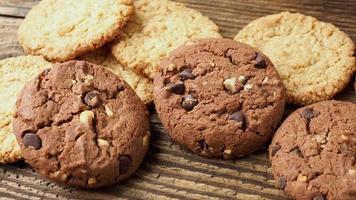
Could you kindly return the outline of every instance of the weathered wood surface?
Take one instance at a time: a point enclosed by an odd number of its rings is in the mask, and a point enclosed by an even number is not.
[[[225,161],[217,159],[208,159],[193,155],[172,142],[165,132],[154,112],[151,116],[152,139],[149,153],[139,170],[127,181],[122,184],[100,190],[90,191],[56,185],[42,178],[23,162],[10,165],[0,165],[0,199],[123,199],[267,199],[288,199],[283,193],[274,187],[274,182],[269,168],[270,164],[266,152],[262,151],[251,156],[233,161]],[[356,41],[356,1],[296,0],[283,1],[279,0],[269,1],[255,0],[251,1],[237,0],[178,0],[193,8],[199,10],[208,16],[220,26],[222,34],[226,37],[232,38],[239,30],[251,20],[265,15],[287,10],[312,15],[324,21],[330,22],[336,25],[346,32]],[[29,9],[39,1],[32,0],[0,0],[0,59],[23,54],[16,40],[16,30]],[[350,84],[341,94],[337,95],[336,99],[356,102],[355,92]],[[295,108],[288,107],[289,112]]]

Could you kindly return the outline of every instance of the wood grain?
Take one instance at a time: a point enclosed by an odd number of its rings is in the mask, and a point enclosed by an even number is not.
[[[145,199],[270,199],[283,200],[287,198],[281,191],[275,188],[273,178],[270,172],[268,157],[264,150],[247,157],[233,161],[225,161],[218,159],[207,159],[194,155],[172,142],[165,132],[155,112],[150,117],[152,133],[151,147],[148,155],[138,171],[127,181],[119,185],[99,190],[91,191],[56,185],[41,177],[22,161],[11,165],[0,165],[0,199]],[[251,1],[237,0],[177,0],[193,8],[199,10],[209,17],[219,25],[222,34],[226,37],[232,38],[238,31],[250,21],[261,16],[287,10],[312,15],[324,21],[332,23],[339,27],[347,33],[356,41],[356,17],[354,13],[356,9],[356,1],[297,0],[287,1],[275,0],[271,1],[255,0]],[[23,18],[32,6],[39,2],[34,0],[0,0],[0,59],[24,54],[16,39],[16,31]],[[356,102],[355,92],[350,84],[342,93],[337,95],[335,99]],[[286,115],[296,108],[288,106]]]

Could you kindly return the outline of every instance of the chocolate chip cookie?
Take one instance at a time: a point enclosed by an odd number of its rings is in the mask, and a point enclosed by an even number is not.
[[[154,81],[154,99],[157,111],[164,126],[174,140],[197,154],[208,157],[221,157],[229,159],[249,154],[261,148],[266,142],[270,140],[282,117],[284,111],[286,91],[279,76],[270,60],[263,54],[249,46],[229,39],[202,39],[192,41],[172,52],[170,56],[162,62],[160,72]]]
[[[283,189],[288,195],[294,199],[327,200],[348,200],[355,199],[356,193],[356,104],[346,102],[332,101],[326,101],[301,108],[294,112],[286,119],[276,133],[270,146],[269,152],[272,165],[272,170],[279,188]]]
[[[147,151],[150,137],[148,117],[148,113],[144,105],[129,86],[116,75],[100,66],[81,61],[72,61],[61,64],[57,64],[51,69],[45,70],[25,86],[16,103],[16,111],[13,123],[13,128],[25,160],[37,171],[41,174],[56,182],[79,187],[94,188],[110,185],[121,181],[129,177],[139,166]]]

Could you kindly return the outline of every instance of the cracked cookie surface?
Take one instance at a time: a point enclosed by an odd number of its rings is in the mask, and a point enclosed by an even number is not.
[[[0,61],[0,96],[3,101],[1,102],[0,107],[0,163],[10,163],[15,162],[23,158],[18,144],[12,130],[12,120],[15,108],[16,100],[17,96],[21,91],[21,90],[26,83],[27,82],[41,71],[46,68],[50,68],[51,64],[41,57],[37,56],[21,56],[17,57],[4,59]]]
[[[20,26],[18,32],[18,39],[25,52],[32,55],[42,55],[48,60],[59,62],[68,61],[83,53],[91,51],[98,48],[118,35],[122,28],[133,14],[133,9],[132,0],[101,0],[100,3],[96,0],[67,0],[63,1],[51,0],[42,0],[39,4],[33,7]]]
[[[55,64],[52,69],[44,71],[25,86],[16,103],[16,112],[13,123],[14,131],[25,160],[37,171],[41,174],[56,182],[74,186],[89,188],[96,188],[114,184],[127,178],[138,168],[147,151],[150,137],[148,117],[148,113],[144,105],[129,86],[116,75],[100,66],[81,61],[72,61],[61,64]]]
[[[153,79],[158,71],[161,60],[167,57],[170,52],[186,42],[193,39],[204,38],[220,38],[218,31],[218,26],[208,18],[197,11],[189,8],[180,3],[167,0],[134,0],[135,15],[128,23],[123,32],[119,35],[117,40],[112,47],[112,53],[122,65],[148,77]]]
[[[306,105],[324,100],[330,99],[337,93],[343,90],[347,85],[356,69],[354,53],[355,46],[350,37],[332,24],[319,21],[315,18],[297,13],[282,12],[282,13],[267,16],[254,20],[245,27],[235,36],[235,40],[248,44],[260,50],[271,59],[279,73],[287,89],[287,102],[302,105]]]
[[[269,149],[270,159],[272,163],[272,171],[276,180],[278,187],[283,190],[293,199],[318,200],[351,200],[355,198],[356,192],[356,104],[346,102],[332,101],[325,101],[298,109],[286,119],[276,133],[271,144]]]
[[[169,57],[162,62],[160,72],[154,80],[154,100],[157,112],[165,128],[174,140],[197,154],[208,157],[221,157],[228,159],[246,155],[260,149],[266,142],[270,140],[283,115],[285,103],[285,89],[277,72],[268,58],[249,46],[229,39],[202,39],[193,41],[173,51]]]

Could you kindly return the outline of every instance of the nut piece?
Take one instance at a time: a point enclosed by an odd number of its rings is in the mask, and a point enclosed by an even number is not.
[[[95,183],[96,185],[96,181],[97,182],[95,178],[89,178],[87,181],[87,185],[90,186],[94,185]]]
[[[262,82],[263,83],[267,83],[269,79],[267,78],[269,77],[265,77]]]
[[[68,177],[66,174],[61,171],[57,171],[53,173],[52,172],[51,177],[52,177],[57,179],[61,181],[62,182],[66,182]]]
[[[170,63],[167,69],[167,71],[174,71],[174,70],[176,67],[174,64]]]
[[[239,76],[238,81],[244,84],[246,81],[246,77],[242,75],[243,76]]]
[[[113,111],[111,109],[108,105],[105,105],[105,109],[106,113],[108,116],[112,116],[113,115]]]
[[[326,133],[324,134],[315,135],[314,138],[319,144],[325,144],[326,142]]]
[[[244,91],[248,91],[252,89],[253,88],[253,84],[246,84],[244,87]]]
[[[97,143],[100,149],[103,149],[109,147],[109,142],[103,139],[97,139]]]
[[[224,151],[224,155],[225,154],[229,156],[231,155],[232,151],[231,149],[225,149]]]
[[[350,138],[345,135],[343,134],[342,133],[341,138],[342,140],[346,140],[345,141],[349,139]]]
[[[92,124],[92,122],[94,118],[95,117],[93,112],[91,111],[83,111],[80,115],[80,122],[87,126],[88,127],[90,127]]]
[[[237,92],[236,85],[236,78],[232,77],[232,78],[227,79],[224,81],[224,85],[225,89],[229,91],[233,94],[235,94]]]
[[[86,75],[84,78],[84,82],[85,84],[89,84],[91,80],[94,80],[96,78],[92,75]]]
[[[307,176],[305,176],[301,174],[299,174],[297,180],[301,182],[307,182],[308,179]]]

